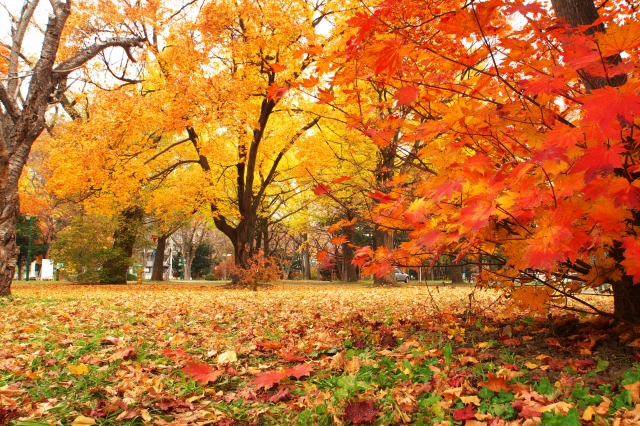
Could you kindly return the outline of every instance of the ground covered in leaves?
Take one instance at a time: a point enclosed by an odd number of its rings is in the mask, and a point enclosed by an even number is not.
[[[468,288],[405,287],[392,289],[327,286],[276,287],[255,292],[189,285],[72,286],[23,284],[14,287],[14,297],[0,300],[0,424],[19,425],[163,424],[180,425],[276,424],[340,424],[535,425],[640,425],[640,375],[637,330],[623,326],[615,327],[606,320],[559,311],[538,315],[504,311],[511,302],[491,291]],[[592,296],[591,302],[605,310],[611,303],[610,297]]]

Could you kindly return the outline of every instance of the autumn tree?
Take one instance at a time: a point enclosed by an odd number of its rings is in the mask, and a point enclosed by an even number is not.
[[[390,227],[402,227],[410,232],[410,239],[388,256],[362,249],[357,255],[372,272],[383,273],[403,259],[419,264],[436,261],[441,255],[502,268],[480,275],[484,283],[491,281],[512,292],[526,306],[541,306],[552,301],[552,292],[573,299],[582,289],[610,281],[614,286],[615,318],[638,323],[640,315],[635,304],[638,278],[637,247],[638,186],[637,181],[637,78],[632,70],[639,54],[637,9],[625,2],[605,2],[598,10],[591,2],[553,1],[557,14],[537,3],[491,1],[460,6],[457,2],[418,2],[389,0],[349,21],[359,29],[347,42],[348,49],[335,61],[341,65],[336,91],[352,93],[366,80],[385,87],[395,97],[384,105],[397,111],[393,126],[403,142],[423,141],[414,163],[423,173],[416,185],[395,185],[377,210],[378,220]],[[361,113],[353,117],[354,125],[377,130],[378,123]],[[364,113],[376,107],[381,101],[363,98],[355,99]],[[517,285],[524,280],[539,284],[540,288]],[[588,312],[600,312],[594,305],[584,305]]]
[[[74,45],[60,54],[61,46],[73,38],[76,27],[67,23],[72,11],[71,1],[50,0],[51,10],[47,21],[39,58],[34,61],[29,59],[24,50],[25,37],[30,29],[36,28],[35,15],[39,0],[24,1],[19,14],[12,19],[11,40],[0,58],[0,105],[0,140],[2,144],[0,152],[1,173],[0,178],[0,191],[3,204],[0,219],[0,294],[9,294],[17,257],[15,237],[15,228],[19,213],[18,182],[33,143],[46,127],[46,114],[48,107],[64,98],[68,76],[105,50],[116,47],[123,48],[129,54],[132,47],[142,46],[145,39],[143,35],[134,33],[122,23],[110,24],[108,20],[102,20],[100,11],[95,11],[91,29],[91,37],[85,38],[83,42],[74,41]],[[79,3],[76,7],[91,9],[90,6]]]

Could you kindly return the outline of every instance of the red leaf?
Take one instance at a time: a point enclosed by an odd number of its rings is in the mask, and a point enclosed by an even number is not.
[[[634,283],[640,283],[640,244],[635,237],[630,236],[628,237],[622,237],[623,244],[622,245],[625,250],[624,254],[625,258],[621,263],[626,269],[626,274],[633,276]]]
[[[270,100],[277,100],[283,96],[288,91],[289,87],[290,86],[284,86],[282,87],[278,86],[275,82],[268,87],[267,92],[267,99]]]
[[[403,105],[407,106],[414,102],[417,97],[420,93],[420,89],[418,87],[410,86],[408,87],[404,87],[396,91],[394,98],[398,101],[398,105]]]
[[[597,123],[603,131],[614,121],[619,120],[619,116],[623,118],[629,123],[633,123],[633,116],[640,116],[640,96],[636,93],[633,86],[627,85],[624,89],[609,87],[593,90],[591,94],[579,99],[584,101],[583,107],[586,112],[584,121],[587,122]],[[626,89],[626,93],[621,92]]]
[[[332,181],[334,183],[339,183],[353,179],[349,176],[342,176],[338,178],[337,178]]]
[[[330,240],[331,244],[338,245],[342,244],[348,241],[348,239],[346,235],[342,235],[344,236],[341,236],[333,238]]]
[[[330,90],[326,90],[320,89],[319,92],[319,99],[317,103],[320,104],[327,104],[334,100],[335,96]]]
[[[369,193],[370,197],[379,201],[382,203],[390,203],[394,201],[395,200],[388,195],[377,190],[374,192]]]
[[[331,192],[331,188],[328,186],[323,184],[319,184],[313,191],[315,195],[319,195],[326,194],[330,192]]]
[[[282,359],[289,362],[297,362],[304,361],[305,357],[299,355],[295,355],[294,353],[287,351],[283,351],[281,354]]]
[[[298,379],[303,376],[308,376],[312,370],[312,368],[310,364],[304,363],[288,369],[284,372],[289,376]]]
[[[215,382],[224,372],[221,370],[212,369],[208,364],[204,363],[200,363],[192,361],[186,361],[187,367],[183,368],[181,371],[191,376],[199,383],[205,385],[210,382]]]
[[[136,356],[136,351],[134,347],[130,346],[126,348],[116,352],[112,355],[109,358],[110,361],[119,360],[130,359]]]
[[[288,388],[284,388],[279,390],[276,394],[266,396],[266,401],[274,403],[277,403],[285,399],[290,397],[290,391]]]
[[[478,382],[478,386],[485,386],[494,392],[500,392],[501,389],[507,392],[511,391],[511,386],[507,383],[505,377],[496,376],[494,373],[490,372],[488,374],[488,380],[486,383],[482,382]]]
[[[287,372],[270,371],[268,372],[260,373],[256,375],[252,382],[258,389],[262,387],[268,389],[272,387],[277,384],[288,376]]]
[[[585,181],[590,181],[598,174],[602,172],[608,174],[616,168],[621,168],[623,164],[622,159],[622,154],[626,150],[622,143],[617,143],[610,146],[603,144],[599,144],[585,150],[585,155],[579,158],[571,173],[577,173],[585,169]]]
[[[458,421],[474,419],[475,415],[473,411],[473,407],[470,403],[468,406],[467,404],[464,408],[458,409],[453,411],[453,419]]]
[[[374,402],[371,400],[365,400],[367,401],[362,401],[351,403],[345,408],[345,416],[346,420],[349,420],[355,424],[359,424],[370,423],[374,421],[378,416],[379,412],[374,406]]]
[[[268,65],[271,70],[276,73],[280,72],[286,69],[287,67],[284,65],[278,63],[274,63]]]
[[[317,257],[317,261],[321,263],[328,254],[327,250],[322,250],[318,253]]]
[[[374,253],[370,246],[365,246],[356,250],[356,252],[352,261],[352,265],[361,267],[365,265],[369,260]]]

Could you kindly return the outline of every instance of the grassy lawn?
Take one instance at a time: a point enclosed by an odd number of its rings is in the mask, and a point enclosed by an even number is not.
[[[348,284],[284,283],[256,292],[220,288],[219,283],[155,284],[111,286],[17,283],[10,299],[0,299],[0,424],[18,425],[69,424],[139,425],[146,424],[198,425],[217,424],[344,424],[535,425],[640,425],[640,373],[635,364],[640,358],[635,330],[624,327],[613,328],[609,321],[562,311],[533,315],[508,310],[510,302],[493,291],[468,288],[409,286],[390,289]],[[611,304],[611,297],[589,296],[604,310]]]

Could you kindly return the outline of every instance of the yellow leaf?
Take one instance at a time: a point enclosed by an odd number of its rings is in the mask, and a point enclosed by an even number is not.
[[[477,344],[477,347],[481,349],[487,349],[485,348],[489,347],[490,342],[481,342]]]
[[[85,364],[81,364],[77,365],[69,365],[67,366],[73,375],[80,376],[84,375],[89,373],[89,369],[87,365]]]
[[[235,351],[231,350],[229,350],[219,355],[217,362],[219,364],[229,363],[236,362],[237,360],[237,355]]]
[[[586,421],[591,421],[595,413],[593,406],[589,406],[584,412],[582,416],[582,419]]]
[[[95,425],[97,424],[96,422],[93,418],[87,417],[80,415],[72,422],[71,426]]]
[[[524,364],[528,369],[532,370],[538,368],[538,365],[531,362],[527,362]]]
[[[482,403],[477,395],[473,395],[471,396],[461,396],[460,399],[465,405],[470,403],[475,405],[478,406]]]

